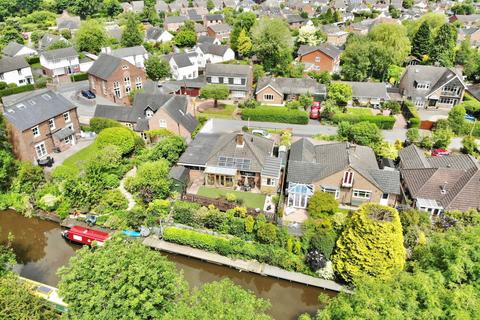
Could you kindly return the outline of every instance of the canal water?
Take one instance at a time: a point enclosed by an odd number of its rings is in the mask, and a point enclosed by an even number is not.
[[[69,258],[81,247],[66,242],[60,235],[61,229],[58,224],[34,218],[28,219],[12,211],[0,211],[0,243],[6,243],[8,233],[12,233],[14,237],[13,248],[17,257],[18,264],[15,268],[16,272],[25,277],[54,286],[59,282],[56,273],[58,268],[68,263]],[[297,319],[298,315],[307,312],[313,314],[318,308],[318,296],[321,292],[331,295],[335,293],[286,281],[270,278],[204,262],[182,256],[163,253],[171,261],[175,263],[177,268],[183,271],[184,276],[192,288],[205,283],[228,278],[243,287],[252,291],[258,296],[270,300],[272,306],[270,313],[276,320],[290,320]]]

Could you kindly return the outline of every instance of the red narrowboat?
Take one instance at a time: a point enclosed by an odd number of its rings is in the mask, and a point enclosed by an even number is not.
[[[105,232],[86,228],[79,226],[73,226],[72,228],[61,232],[66,239],[79,244],[87,245],[91,245],[95,241],[99,245],[103,245],[104,242],[109,238],[109,234]]]

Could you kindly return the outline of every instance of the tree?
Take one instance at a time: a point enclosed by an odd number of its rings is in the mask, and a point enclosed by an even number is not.
[[[472,58],[474,58],[475,52],[472,48],[471,42],[469,36],[468,36],[461,42],[460,47],[456,53],[456,63],[462,65],[470,63]]]
[[[438,32],[432,45],[431,56],[431,61],[436,62],[445,67],[449,67],[453,66],[455,59],[455,52],[457,36],[457,32],[455,27],[449,23],[445,23],[445,24],[441,26]]]
[[[237,44],[238,42],[238,48],[237,50],[240,56],[245,57],[247,57],[251,54],[252,50],[252,42],[245,29],[242,29],[238,37]]]
[[[323,215],[323,214],[332,215],[337,211],[339,205],[334,196],[329,193],[316,191],[308,200],[308,212],[309,216],[313,218],[317,218]]]
[[[71,6],[72,12],[78,15],[82,18],[84,19],[100,11],[101,5],[101,1],[99,0],[75,0],[73,5]]]
[[[380,279],[386,278],[395,274],[403,269],[405,262],[405,250],[403,246],[403,239],[402,228],[397,210],[390,207],[372,203],[368,203],[362,205],[358,210],[354,212],[337,242],[337,248],[333,258],[334,266],[338,273],[345,281],[357,283],[366,276],[371,276]]]
[[[290,32],[288,26],[284,20],[279,18],[273,19],[267,17],[263,17],[253,26],[251,32],[252,34],[253,50],[263,65],[266,71],[275,72],[282,74],[292,59],[292,48],[293,46]]]
[[[135,176],[127,178],[126,185],[127,189],[139,194],[145,204],[157,199],[164,199],[168,197],[170,193],[171,183],[169,176],[169,164],[167,160],[163,159],[151,162],[147,162],[140,165]]]
[[[176,306],[170,313],[165,316],[164,320],[175,320],[177,319],[192,320],[225,319],[248,320],[268,320],[272,318],[266,313],[270,307],[269,301],[258,298],[251,292],[243,289],[228,279],[221,280],[223,281],[208,283],[197,289],[188,297],[176,305]]]
[[[182,137],[178,136],[169,136],[171,137],[166,137],[161,140],[150,149],[148,149],[148,161],[155,161],[160,159],[164,159],[168,161],[170,165],[174,165],[180,157],[185,150],[187,145],[185,141]]]
[[[446,149],[449,145],[451,141],[451,140],[454,136],[453,131],[449,128],[438,128],[433,132],[432,137],[433,143],[433,147],[436,148]]]
[[[389,83],[393,85],[394,85],[400,82],[401,76],[403,75],[405,68],[397,66],[398,65],[391,65],[388,67],[387,74],[387,78]]]
[[[183,25],[185,26],[182,26],[175,36],[173,41],[177,46],[182,47],[190,47],[196,44],[197,39],[197,35],[193,27],[187,24]]]
[[[176,269],[174,264],[161,255],[138,242],[134,241],[130,242],[119,237],[107,241],[104,246],[91,248],[85,247],[77,251],[75,256],[70,259],[69,264],[58,271],[60,277],[59,288],[64,301],[69,305],[68,317],[72,319],[119,319],[127,317],[134,319],[159,319],[173,309],[175,301],[186,293],[186,283]]]
[[[56,49],[67,48],[73,46],[68,42],[63,40],[59,40],[50,44],[46,49],[46,51],[54,50]]]
[[[345,106],[352,98],[352,88],[350,84],[337,82],[335,83],[330,84],[327,95],[328,99],[332,99],[333,100],[339,105]]]
[[[310,71],[309,73],[308,71],[308,76],[314,79],[318,82],[322,84],[324,84],[328,87],[330,85],[332,78],[331,74],[327,71],[316,72],[314,71]]]
[[[299,30],[299,34],[297,40],[298,43],[312,46],[316,46],[317,45],[321,42],[322,38],[320,38],[316,28],[312,25],[304,25],[306,26],[302,26]]]
[[[57,316],[44,299],[32,295],[27,285],[21,282],[15,274],[11,273],[0,277],[0,319],[12,319],[45,320],[56,319]]]
[[[243,29],[249,37],[250,31],[257,19],[256,15],[252,12],[248,11],[249,12],[245,11],[238,14],[233,25],[233,28],[230,35],[230,43],[232,50],[238,52],[238,37]]]
[[[15,42],[21,44],[23,44],[23,38],[19,31],[15,28],[11,26],[8,26],[4,27],[0,35],[0,47],[5,46],[9,43],[11,42]]]
[[[382,142],[382,135],[377,125],[373,123],[364,121],[366,122],[360,122],[355,124],[350,127],[350,132],[348,136],[348,140],[358,144],[372,147],[376,144]]]
[[[413,5],[413,0],[403,0],[402,4],[403,8],[408,9],[410,9]]]
[[[127,47],[131,47],[140,45],[143,41],[143,34],[141,30],[142,27],[133,13],[128,13],[126,19],[126,24],[122,33],[121,42],[122,46]]]
[[[454,133],[459,134],[461,133],[464,127],[466,112],[465,107],[461,104],[455,106],[449,111],[448,116],[448,125],[452,130]]]
[[[475,13],[475,7],[470,3],[455,3],[450,9],[454,14],[459,15],[470,15]]]
[[[412,41],[412,55],[413,55],[420,59],[424,59],[422,58],[429,55],[432,48],[433,38],[432,31],[427,21],[424,21],[420,26],[419,30],[415,34]]]
[[[170,76],[170,66],[168,62],[166,61],[161,57],[157,55],[150,55],[148,59],[145,62],[145,67],[146,73],[148,77],[149,78],[154,81],[158,81],[165,78]]]
[[[381,158],[385,158],[394,160],[398,158],[398,151],[394,144],[385,141],[381,141],[381,142],[374,144],[373,147],[374,151],[377,156]]]
[[[220,100],[227,99],[230,93],[230,91],[227,85],[221,84],[209,84],[201,88],[200,93],[200,97],[206,99],[214,99],[214,107],[217,108],[218,104],[218,100]]]
[[[306,109],[307,108],[313,105],[314,100],[313,96],[311,96],[308,92],[307,94],[303,94],[299,96],[298,100],[302,107]]]
[[[419,142],[420,138],[419,128],[409,128],[406,133],[406,137],[409,142],[414,144]]]
[[[0,148],[0,192],[6,192],[10,185],[12,178],[15,174],[16,167],[15,164],[15,160],[11,152],[7,150]]]
[[[99,53],[102,47],[106,46],[108,37],[104,28],[100,23],[95,20],[89,20],[86,22],[82,23],[79,29],[75,35],[75,40],[76,46],[79,51],[85,51],[93,53]]]
[[[343,79],[350,81],[363,81],[368,78],[371,66],[370,57],[370,47],[368,42],[356,41],[350,44],[348,43],[345,50],[341,56],[342,67],[340,73]]]
[[[119,1],[117,0],[104,0],[103,3],[103,11],[106,15],[110,17],[114,17],[118,15],[118,14],[122,12],[122,8]]]
[[[463,146],[461,150],[463,153],[471,155],[475,157],[478,157],[480,153],[480,149],[475,137],[471,136],[465,136],[462,140],[462,146]]]
[[[213,0],[207,0],[207,9],[209,12],[215,8],[215,4],[214,4]]]
[[[368,34],[368,38],[376,42],[380,42],[391,54],[392,59],[394,64],[402,65],[405,60],[410,53],[411,48],[411,44],[409,39],[407,35],[407,29],[402,25],[395,24],[389,23],[381,23],[372,27]]]
[[[133,151],[135,147],[135,133],[131,130],[125,127],[113,127],[104,129],[99,133],[97,138],[96,143],[99,148],[102,148],[108,145],[113,145],[118,147],[123,155],[127,154]]]

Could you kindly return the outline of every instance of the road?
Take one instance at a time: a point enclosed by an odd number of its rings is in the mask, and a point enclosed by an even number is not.
[[[335,126],[316,124],[311,123],[306,125],[287,124],[281,123],[262,122],[222,119],[215,118],[208,121],[201,130],[202,133],[220,133],[231,132],[241,130],[243,126],[247,126],[264,129],[287,129],[291,128],[294,136],[306,137],[310,137],[317,134],[332,135],[336,134],[337,130]],[[382,134],[385,140],[392,143],[398,139],[403,142],[406,138],[407,129],[399,128],[395,128],[391,130],[382,130]],[[449,150],[460,150],[462,146],[461,142],[462,138],[454,138],[449,146]],[[431,132],[427,131],[421,130],[423,134]]]

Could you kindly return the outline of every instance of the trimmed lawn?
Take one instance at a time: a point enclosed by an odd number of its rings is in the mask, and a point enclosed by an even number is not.
[[[42,67],[40,63],[40,62],[36,63],[35,63],[29,66],[33,69],[41,69]]]
[[[89,160],[96,154],[98,149],[97,148],[96,143],[92,143],[92,144],[82,149],[76,153],[66,159],[62,164],[71,167],[76,168],[80,167],[76,164],[79,162],[83,162]]]
[[[235,110],[235,106],[230,104],[226,105],[221,105],[217,108],[209,108],[201,112],[199,114],[208,118],[220,118],[231,119]]]
[[[198,191],[197,195],[211,198],[215,199],[221,197],[219,196],[224,196],[228,193],[234,194],[238,199],[243,199],[243,203],[246,207],[253,208],[258,208],[263,209],[266,197],[265,195],[261,194],[247,192],[227,190],[223,189],[212,188],[203,186],[201,186]]]
[[[360,116],[368,116],[373,115],[371,109],[367,108],[347,108],[347,114],[354,114]]]

